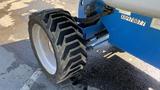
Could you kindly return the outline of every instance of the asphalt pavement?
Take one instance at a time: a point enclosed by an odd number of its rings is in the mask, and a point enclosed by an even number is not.
[[[27,32],[28,27],[27,25],[28,21],[28,17],[32,12],[36,12],[42,10],[52,8],[64,8],[70,11],[74,17],[77,14],[76,9],[77,11],[78,0],[1,0],[0,3],[0,90],[82,90],[83,86],[89,86],[89,90],[98,90],[96,89],[105,90],[160,90],[160,70],[154,67],[149,64],[144,62],[125,52],[123,53],[117,53],[113,54],[109,57],[107,57],[108,53],[115,50],[114,48],[110,48],[107,46],[103,46],[96,49],[88,51],[88,59],[87,64],[85,68],[81,73],[81,79],[76,82],[80,85],[72,85],[72,83],[69,83],[62,85],[61,84],[57,85],[54,81],[50,81],[41,70],[40,66],[38,64],[36,59],[30,46],[30,42],[28,38],[28,30]]]

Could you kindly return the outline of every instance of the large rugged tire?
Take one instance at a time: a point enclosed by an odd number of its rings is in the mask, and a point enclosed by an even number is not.
[[[83,69],[83,68],[86,63],[86,58],[87,56],[86,49],[82,34],[81,30],[78,26],[77,24],[71,16],[70,13],[61,9],[54,9],[50,10],[45,10],[40,12],[34,13],[29,17],[29,33],[30,39],[34,53],[43,69],[47,75],[48,75],[55,78],[57,83],[59,83],[68,79],[76,75],[79,71]],[[51,43],[55,53],[56,59],[57,69],[55,74],[50,74],[43,65],[40,59],[33,41],[34,38],[32,33],[34,29],[33,30],[33,26],[36,24],[39,25],[44,31],[47,35]]]

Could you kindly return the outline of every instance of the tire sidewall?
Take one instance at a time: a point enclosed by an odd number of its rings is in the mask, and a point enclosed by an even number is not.
[[[29,25],[28,29],[29,27],[28,31],[29,29],[28,33],[29,31],[29,36],[31,44],[31,46],[35,55],[38,62],[42,68],[42,69],[49,79],[52,80],[52,79],[56,80],[57,83],[57,78],[59,77],[55,77],[59,75],[56,75],[60,73],[58,71],[61,69],[59,67],[60,63],[57,56],[57,51],[56,53],[55,48],[54,41],[55,43],[54,39],[55,40],[53,36],[52,36],[50,31],[49,31],[45,25],[41,20],[40,18],[36,17],[35,17],[30,20],[32,21],[29,21]],[[47,35],[52,45],[55,52],[56,62],[57,66],[56,64],[57,68],[56,66],[57,69],[54,75],[53,75],[49,73],[48,72],[43,66],[40,60],[36,50],[35,47],[34,43],[33,42],[32,33],[33,27],[35,24],[39,25],[45,32]]]

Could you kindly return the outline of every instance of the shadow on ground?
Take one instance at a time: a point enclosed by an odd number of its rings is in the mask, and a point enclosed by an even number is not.
[[[160,82],[159,82],[132,65],[127,62],[123,60],[119,57],[115,55],[108,60],[104,60],[104,58],[95,51],[94,50],[88,52],[88,60],[87,64],[85,68],[82,72],[82,79],[78,82],[84,85],[87,85],[98,88],[102,90],[160,90]],[[16,57],[23,59],[20,61],[16,63],[25,63],[30,66],[36,68],[38,63],[32,60],[36,60],[35,59],[30,46],[29,40],[25,40],[21,41],[4,45],[2,47],[6,48],[9,51],[14,53]]]
[[[96,53],[96,51],[90,51],[92,52],[88,52],[88,62],[85,69],[83,70],[82,75],[82,79],[80,82],[85,85],[89,85],[95,87],[96,87],[102,90],[160,90],[160,82],[159,82],[148,75],[142,71],[132,65],[124,60],[122,58],[115,55],[110,58],[111,59],[106,60],[101,56]]]
[[[12,68],[15,68],[19,66],[17,65],[24,64],[25,64],[31,67],[32,67],[33,70],[35,70],[39,67],[37,63],[36,59],[31,48],[30,41],[28,40],[22,40],[22,41],[11,43],[4,45],[1,46],[3,47],[8,51],[14,54],[14,56],[16,60],[17,61],[12,64],[14,64]]]

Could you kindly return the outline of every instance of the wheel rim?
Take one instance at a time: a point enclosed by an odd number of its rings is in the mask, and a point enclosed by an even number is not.
[[[39,59],[44,68],[46,69],[48,73],[52,74],[52,75],[56,73],[57,69],[57,64],[54,50],[52,46],[51,42],[48,37],[44,30],[38,25],[36,23],[33,27],[32,34],[33,43],[37,53]]]

